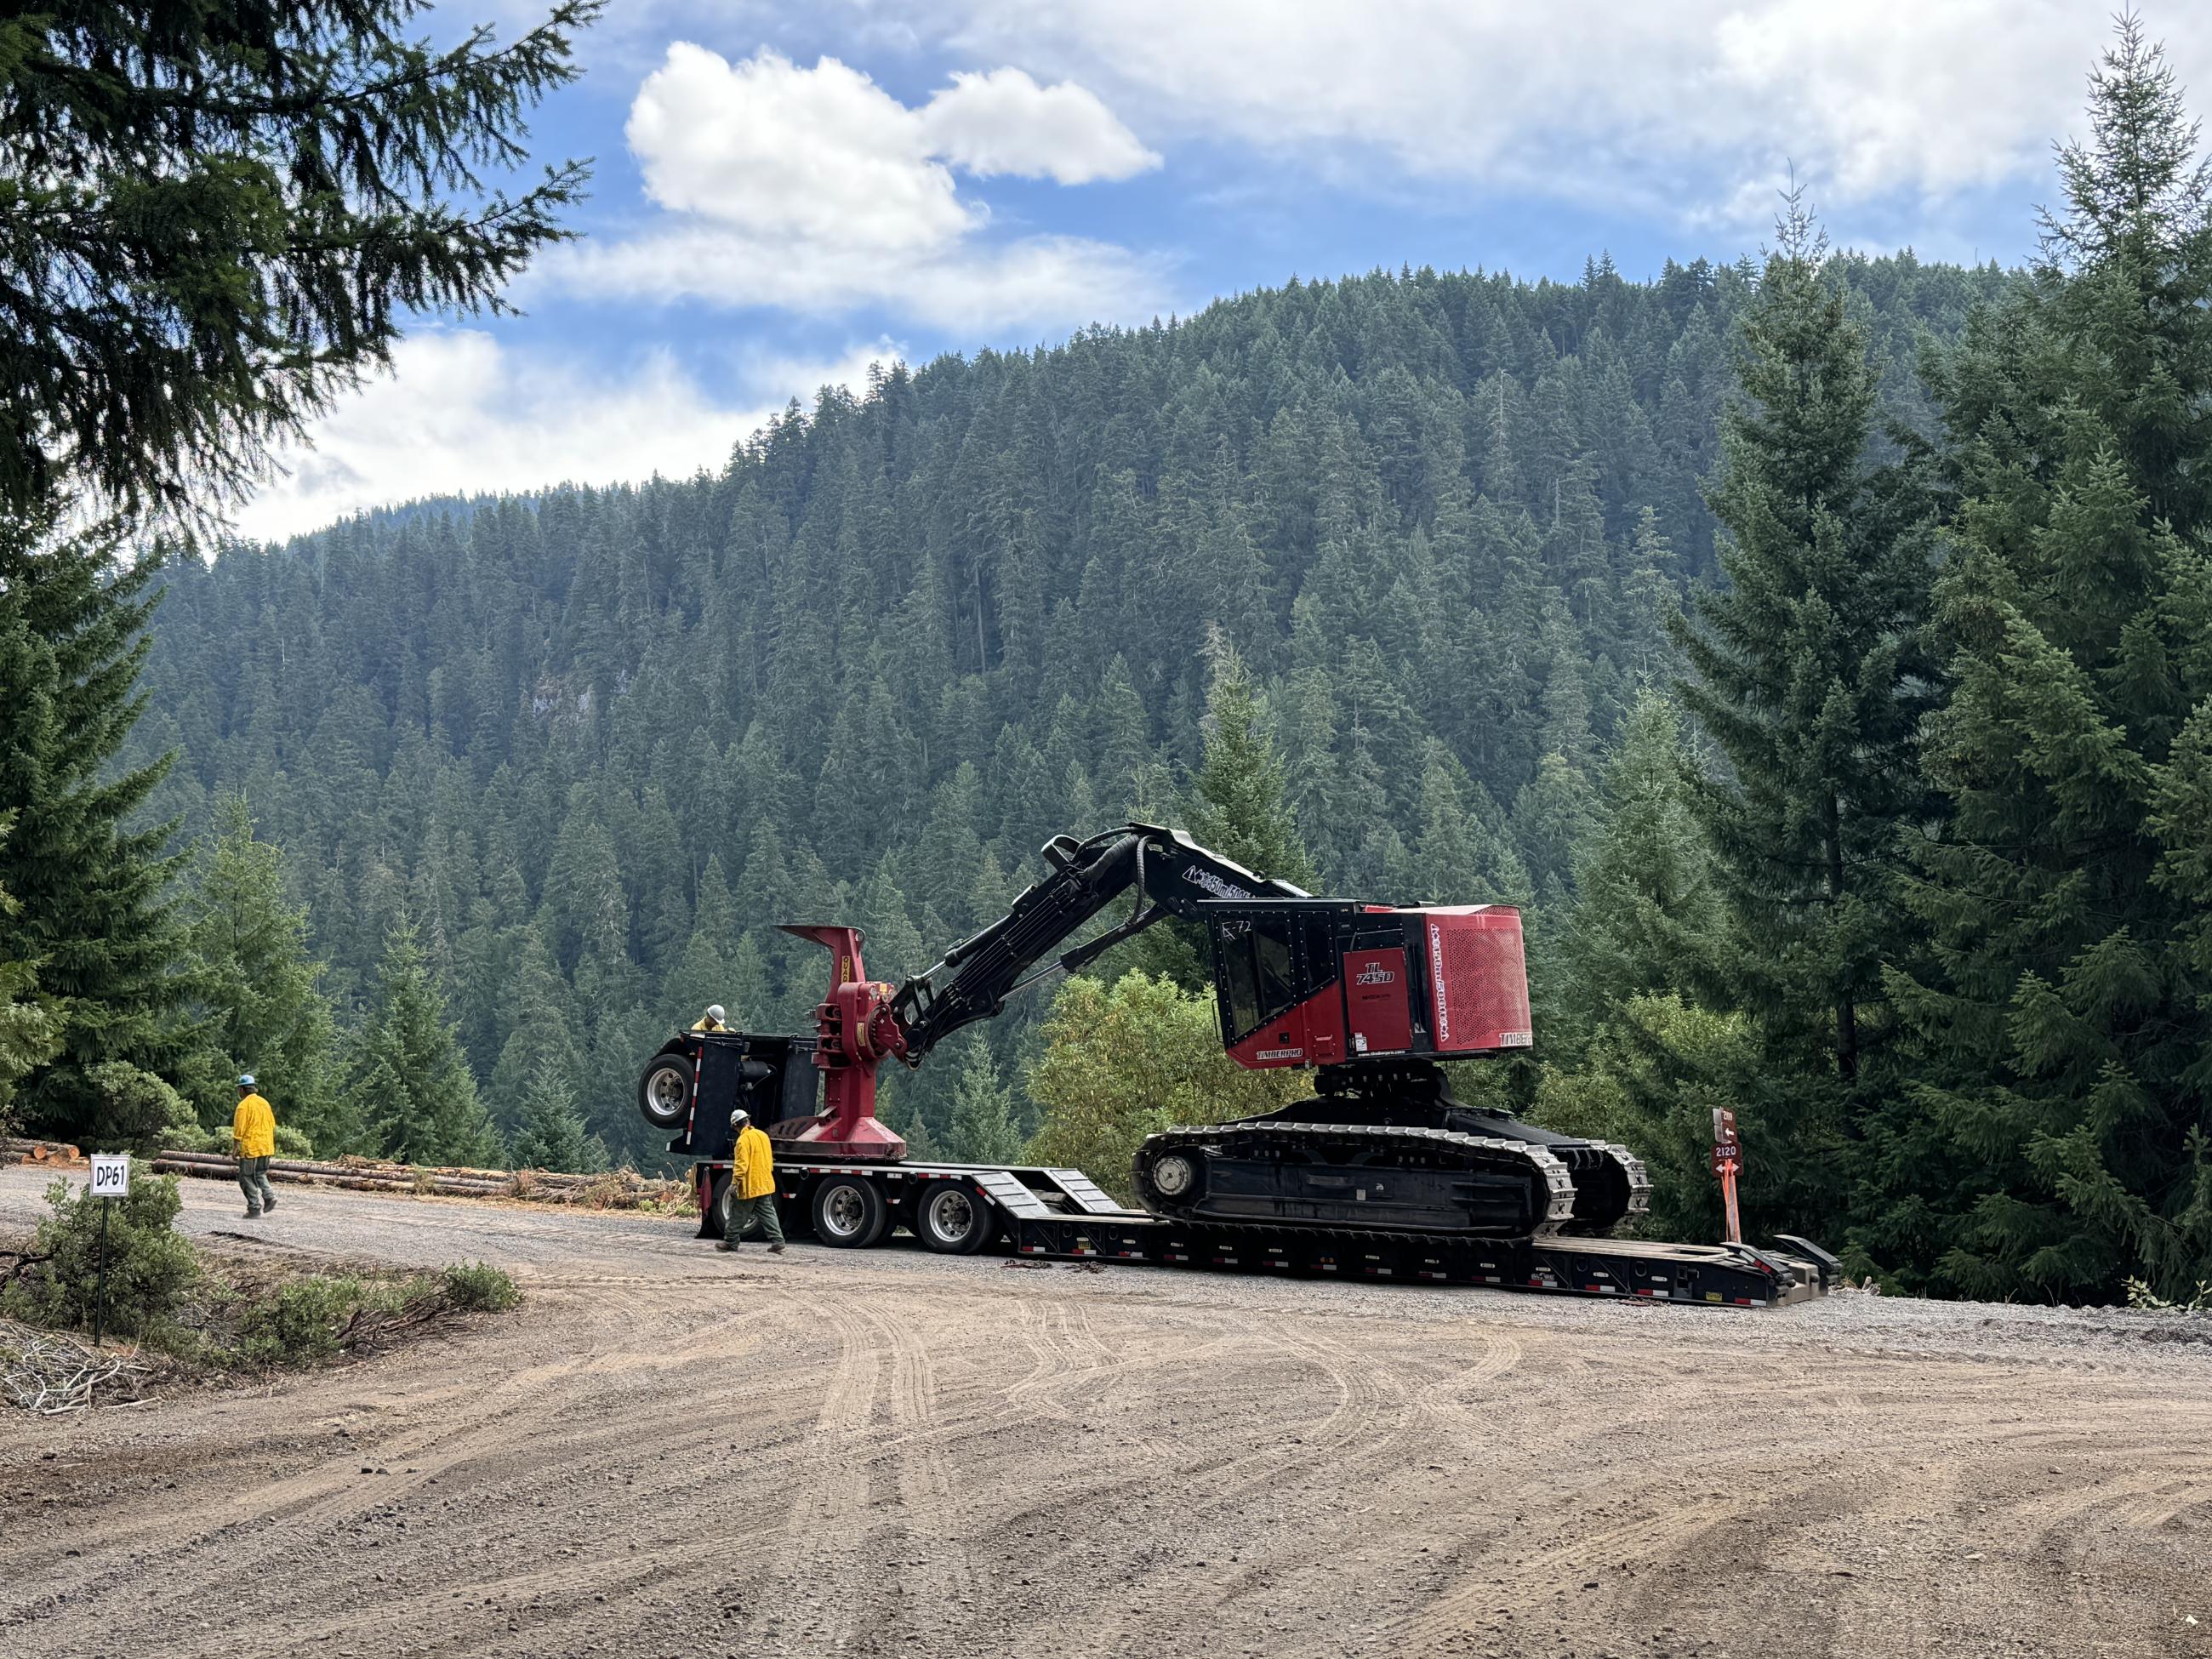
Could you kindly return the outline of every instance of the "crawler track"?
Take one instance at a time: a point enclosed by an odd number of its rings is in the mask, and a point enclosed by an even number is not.
[[[1648,1209],[1650,1182],[1643,1165],[1626,1147],[1599,1142],[1535,1139],[1398,1124],[1310,1122],[1276,1117],[1167,1130],[1147,1138],[1137,1157],[1133,1176],[1146,1206],[1170,1219],[1212,1224],[1342,1227],[1473,1238],[1529,1238],[1567,1232],[1598,1235]]]

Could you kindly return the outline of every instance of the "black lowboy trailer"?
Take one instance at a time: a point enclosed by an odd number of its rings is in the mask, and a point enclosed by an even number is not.
[[[872,1248],[903,1230],[930,1251],[956,1255],[995,1251],[1028,1258],[1116,1261],[1216,1271],[1443,1284],[1734,1307],[1772,1307],[1823,1294],[1839,1271],[1835,1259],[1802,1238],[1784,1238],[1776,1248],[1669,1243],[1556,1233],[1516,1238],[1483,1238],[1344,1227],[1228,1225],[1174,1220],[1122,1206],[1079,1170],[811,1157],[785,1143],[776,1148],[779,1208],[787,1232],[837,1248]],[[702,1237],[720,1237],[727,1214],[731,1143],[725,1100],[744,1102],[756,1118],[789,1122],[817,1111],[812,1038],[690,1032],[674,1041],[640,1084],[647,1117],[678,1131],[671,1149],[691,1154]]]

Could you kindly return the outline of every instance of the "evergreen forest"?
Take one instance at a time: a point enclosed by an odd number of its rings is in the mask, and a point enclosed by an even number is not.
[[[1807,1232],[1899,1289],[2074,1300],[2188,1292],[2212,1270],[2212,196],[2181,88],[2133,23],[2123,23],[2028,271],[1835,252],[1793,197],[1763,258],[1675,264],[1640,282],[1595,258],[1574,283],[1413,268],[1242,294],[1189,317],[906,367],[793,406],[708,477],[394,507],[278,546],[198,543],[80,561],[74,581],[23,577],[69,530],[31,516],[0,546],[0,1088],[28,1131],[137,1139],[227,1125],[234,1073],[249,1068],[316,1151],[568,1167],[665,1162],[632,1096],[643,1060],[712,1002],[744,1029],[805,1029],[829,963],[776,922],[857,922],[872,977],[897,981],[1006,908],[1052,834],[1161,821],[1319,892],[1381,902],[1508,902],[1525,909],[1538,1043],[1528,1058],[1466,1068],[1462,1093],[1635,1147],[1654,1170],[1656,1234],[1712,1237],[1710,1109],[1729,1105],[1742,1123],[1751,1229]],[[921,1151],[979,1159],[1050,1154],[1118,1180],[1136,1137],[1182,1109],[1255,1110],[1280,1083],[1226,1079],[1194,953],[1164,930],[1017,1004],[887,1085],[884,1115]],[[86,884],[82,959],[20,918],[83,856],[44,800],[66,797],[118,825],[117,881]],[[1152,1100],[1121,1086],[1134,1073],[1182,1079]]]

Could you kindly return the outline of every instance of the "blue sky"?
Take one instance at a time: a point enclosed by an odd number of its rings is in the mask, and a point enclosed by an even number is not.
[[[1090,322],[1137,323],[1285,279],[1427,264],[1572,280],[1601,252],[1632,278],[1656,274],[1667,258],[1727,259],[1759,248],[1793,167],[1838,245],[2017,263],[2033,251],[2033,208],[2053,194],[2051,142],[2081,131],[2084,79],[2111,28],[2106,5],[2047,0],[618,0],[580,45],[586,76],[537,112],[532,141],[541,159],[595,157],[592,197],[573,218],[582,239],[543,260],[514,290],[524,317],[422,320],[386,375],[333,411],[238,520],[242,533],[278,538],[380,502],[452,490],[605,482],[712,467],[769,412],[830,381],[860,386],[869,362],[1056,341]],[[2212,106],[2212,18],[2201,8],[2150,3],[2143,15],[2204,106]],[[428,24],[441,33],[487,17],[511,34],[540,14],[538,0],[446,0]]]

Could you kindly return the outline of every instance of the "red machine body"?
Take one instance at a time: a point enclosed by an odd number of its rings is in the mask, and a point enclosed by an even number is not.
[[[1196,903],[1212,939],[1223,1041],[1229,1055],[1247,1068],[1333,1067],[1367,1061],[1467,1059],[1531,1045],[1532,1036],[1521,915],[1513,907],[1490,905],[1393,908],[1329,900],[1255,895]],[[787,925],[784,931],[823,945],[832,955],[832,985],[817,1010],[814,1064],[823,1075],[823,1115],[773,1126],[779,1146],[857,1161],[885,1163],[904,1157],[905,1142],[874,1117],[878,1066],[886,1060],[910,1060],[915,1048],[890,985],[866,979],[860,930],[844,926]]]
[[[1521,916],[1512,907],[1487,905],[1395,908],[1316,900],[1207,903],[1224,1045],[1233,1060],[1253,1069],[1333,1065],[1364,1060],[1471,1058],[1531,1045],[1532,1033]]]

